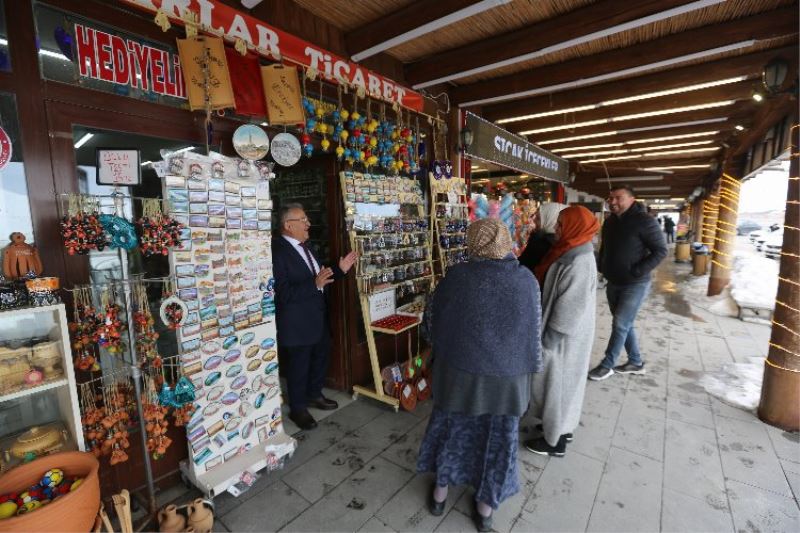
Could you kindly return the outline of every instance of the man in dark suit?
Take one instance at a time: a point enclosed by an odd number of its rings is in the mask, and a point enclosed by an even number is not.
[[[304,430],[316,428],[316,421],[308,410],[309,406],[324,410],[332,410],[338,407],[337,402],[323,397],[322,390],[328,366],[330,346],[330,333],[326,308],[326,287],[337,279],[344,277],[354,264],[357,256],[354,251],[340,259],[337,266],[325,267],[316,259],[307,245],[310,223],[301,204],[291,203],[281,207],[279,217],[281,235],[272,240],[272,256],[276,295],[276,318],[278,342],[286,356],[287,366],[286,372],[291,420]]]

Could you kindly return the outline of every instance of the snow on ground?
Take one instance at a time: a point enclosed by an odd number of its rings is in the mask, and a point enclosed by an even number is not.
[[[779,262],[762,256],[737,252],[735,255],[730,287],[732,296],[740,306],[769,309],[774,309],[778,283]]]
[[[707,372],[700,378],[699,383],[708,393],[726,403],[752,412],[756,411],[759,404],[763,378],[764,358],[750,357],[751,363],[734,363],[726,364],[718,372]]]

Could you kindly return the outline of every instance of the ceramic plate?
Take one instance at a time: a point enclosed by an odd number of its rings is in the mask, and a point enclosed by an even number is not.
[[[264,376],[258,375],[253,378],[251,386],[253,390],[257,392],[258,391],[262,390],[266,385],[264,380]]]
[[[266,365],[264,374],[268,375],[278,370],[278,363],[276,362],[271,362]]]
[[[284,132],[274,136],[270,147],[270,152],[274,160],[281,166],[288,167],[295,165],[301,159],[301,146],[299,140],[294,135]]]
[[[238,155],[244,159],[252,161],[263,159],[267,154],[269,150],[269,139],[266,132],[258,126],[251,124],[246,124],[237,128],[234,133],[232,140],[234,148]]]

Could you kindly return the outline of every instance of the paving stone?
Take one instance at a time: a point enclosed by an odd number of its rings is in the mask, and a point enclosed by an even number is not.
[[[412,472],[416,472],[416,463],[421,442],[427,427],[427,420],[423,420],[415,426],[405,435],[399,438],[390,446],[381,453],[380,456]]]
[[[521,518],[531,524],[535,524],[537,529],[543,531],[584,531],[588,522],[591,509],[603,471],[603,463],[578,453],[571,453],[563,458],[554,459],[549,462],[523,509]]]
[[[621,388],[606,386],[604,382],[590,382],[587,387],[583,411],[579,425],[574,432],[574,441],[568,445],[569,452],[576,451],[602,461],[606,460],[613,436],[625,396],[625,392]]]
[[[366,464],[363,468],[352,475],[324,498],[318,501],[285,527],[285,531],[357,531],[399,490],[412,478],[412,473],[379,457]]]
[[[384,449],[380,444],[376,444],[374,439],[365,439],[359,435],[349,434],[321,453],[315,456],[299,467],[284,476],[283,480],[310,502],[315,502],[334,489],[354,472],[358,471]]]
[[[375,516],[393,530],[398,532],[415,531],[432,531],[444,520],[444,515],[438,517],[431,514],[428,509],[428,500],[434,481],[433,475],[417,475],[396,494],[377,512]],[[445,515],[451,510],[464,492],[464,487],[449,487],[445,511]]]
[[[715,430],[699,427],[679,421],[667,420],[664,468],[664,486],[691,496],[699,500],[716,502],[719,507],[727,509],[727,499],[725,495],[725,483],[718,450]]]
[[[667,397],[667,419],[680,421],[713,429],[715,426],[710,406],[701,403],[683,400],[672,397]]]
[[[795,471],[800,472],[800,433],[791,433],[769,425],[764,425],[770,438],[777,456],[781,459],[797,463],[795,467]]]
[[[756,487],[730,480],[728,484],[728,494],[735,527],[737,531],[746,531],[750,532],[761,531],[779,532],[800,531],[800,510],[794,500],[790,498],[784,498]]]
[[[747,422],[725,417],[717,417],[715,420],[722,461],[723,471],[728,481],[734,480],[758,487],[791,498],[792,492],[783,473],[783,469],[775,454],[764,424]]]
[[[629,400],[626,396],[625,403],[619,417],[612,441],[613,446],[646,456],[657,461],[663,461],[665,417],[665,412],[657,409],[649,409],[647,405],[640,402],[636,399]]]
[[[369,533],[395,533],[395,531],[389,527],[380,520],[374,517],[373,516],[358,532]]]
[[[662,476],[662,463],[622,449],[612,447],[593,507],[587,531],[653,531],[659,529],[660,523]]]
[[[731,515],[727,508],[727,498],[725,498],[725,506],[720,506],[716,500],[708,501],[697,499],[677,491],[664,487],[663,491],[662,502],[661,531],[669,532],[686,531],[695,531],[721,533],[733,532],[733,524]]]
[[[511,530],[512,533],[525,533],[534,532],[539,530],[535,525],[521,517],[519,517],[515,523]]]
[[[361,427],[351,432],[352,435],[363,440],[367,440],[377,445],[383,450],[396,442],[400,439],[416,426],[421,424],[425,425],[426,421],[421,421],[419,417],[404,411],[397,412],[389,411],[380,415]]]
[[[435,531],[438,533],[455,533],[475,531],[475,525],[471,518],[465,515],[457,510],[453,509],[447,514],[445,518]]]
[[[497,510],[493,511],[493,530],[499,533],[508,533],[521,514],[524,506],[533,491],[535,483],[524,479],[520,479],[520,491],[512,497],[501,503]],[[473,509],[475,504],[475,491],[471,488],[467,488],[459,499],[456,505],[457,510],[466,515],[471,515]]]
[[[800,464],[787,461],[781,461],[788,482],[792,490],[795,501],[800,507]]]
[[[278,482],[265,489],[259,495],[248,500],[220,519],[229,530],[238,532],[261,531],[277,531],[296,517],[311,505],[307,500],[283,482]]]
[[[715,416],[731,418],[751,423],[763,424],[757,417],[755,413],[740,407],[730,405],[711,395],[710,394],[711,409]]]

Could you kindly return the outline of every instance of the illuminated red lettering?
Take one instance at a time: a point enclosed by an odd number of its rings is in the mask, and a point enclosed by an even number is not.
[[[182,98],[186,97],[185,87],[183,78],[182,67],[180,63],[179,55],[173,55],[173,60],[175,75],[176,92],[176,96]]]
[[[96,38],[97,59],[98,67],[98,75],[99,79],[110,82],[114,82],[113,60],[111,50],[111,36],[105,32],[96,31]]]
[[[133,53],[136,62],[138,73],[141,78],[137,78],[143,91],[150,91],[150,86],[148,78],[150,58],[149,53],[149,47],[144,46],[136,42],[129,42],[129,48],[132,44]]]
[[[159,94],[165,94],[165,90],[164,77],[165,73],[164,56],[164,52],[153,48],[149,48],[152,87],[153,91]]]
[[[129,65],[128,56],[128,50],[126,46],[125,40],[117,36],[112,36],[112,40],[111,42],[113,54],[114,76],[114,82],[123,85],[128,85],[130,81],[130,74],[131,70]]]
[[[86,28],[79,24],[75,24],[75,31],[77,46],[77,53],[80,76],[97,78],[97,61],[95,53],[95,30],[90,28]]]
[[[166,52],[163,52],[163,57],[164,63],[166,67],[165,83],[166,89],[166,94],[172,96],[176,96],[176,87],[174,71],[174,63],[170,64],[170,54]]]

